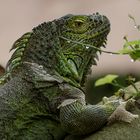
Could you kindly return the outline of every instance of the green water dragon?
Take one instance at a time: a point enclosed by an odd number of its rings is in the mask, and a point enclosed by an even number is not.
[[[118,119],[129,122],[138,117],[125,110],[125,106],[131,101],[124,102],[119,99],[111,100],[111,101],[106,98],[103,99],[104,104],[96,105],[86,105],[84,86],[87,74],[90,74],[90,67],[96,63],[97,55],[100,47],[105,46],[108,34],[110,30],[110,23],[107,17],[98,13],[89,15],[74,15],[70,14],[55,20],[49,22],[45,22],[34,28],[32,31],[25,34],[14,43],[11,50],[14,50],[13,54],[7,65],[5,74],[0,78],[0,113],[1,111],[0,120],[0,139],[11,140],[63,140],[68,134],[77,135],[83,135],[91,133],[98,130],[106,124]],[[124,119],[118,112],[123,109],[124,109]],[[127,114],[127,120],[126,118],[125,114]],[[117,114],[119,114],[117,119]]]

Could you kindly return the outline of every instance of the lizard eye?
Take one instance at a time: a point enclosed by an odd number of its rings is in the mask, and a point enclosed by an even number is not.
[[[81,33],[83,33],[87,31],[89,27],[89,22],[88,24],[87,18],[75,17],[74,18],[76,19],[73,19],[73,18],[69,20],[67,25],[72,32],[80,34]]]
[[[84,23],[85,22],[81,20],[77,20],[74,22],[74,26],[78,28],[82,27]]]

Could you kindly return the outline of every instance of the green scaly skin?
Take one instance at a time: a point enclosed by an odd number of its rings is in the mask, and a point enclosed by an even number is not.
[[[110,29],[110,25],[109,20],[105,17],[97,13],[90,15],[67,15],[59,19],[44,23],[36,27],[30,32],[25,34],[13,44],[12,50],[15,50],[7,65],[6,74],[1,78],[0,99],[0,139],[16,140],[34,140],[38,139],[55,140],[63,140],[67,133],[75,134],[75,132],[63,131],[62,126],[66,124],[63,122],[62,117],[68,114],[64,111],[65,107],[64,103],[68,100],[73,101],[67,107],[71,106],[73,112],[73,107],[79,112],[79,108],[75,108],[75,100],[79,107],[83,110],[85,122],[79,125],[81,127],[90,123],[85,124],[89,113],[93,111],[90,115],[94,116],[95,113],[98,119],[101,123],[90,127],[84,132],[82,134],[89,133],[98,129],[106,123],[107,119],[117,106],[113,107],[113,111],[107,106],[97,107],[97,105],[93,106],[86,106],[84,96],[83,86],[85,82],[86,76],[89,73],[91,65],[95,64],[96,53],[97,53],[99,47],[104,46],[108,34]],[[76,130],[79,134],[81,134],[81,131]],[[93,119],[96,123],[96,118]]]
[[[0,64],[0,75],[2,75],[5,71],[5,70]]]

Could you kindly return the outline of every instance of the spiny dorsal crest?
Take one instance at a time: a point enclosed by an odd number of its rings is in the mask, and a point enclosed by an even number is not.
[[[12,47],[10,51],[15,50],[12,56],[11,57],[11,58],[8,62],[6,68],[6,73],[0,77],[0,84],[3,84],[8,81],[11,73],[13,69],[20,65],[22,62],[22,57],[25,49],[30,38],[32,34],[32,32],[29,32],[25,34],[20,38],[16,41],[15,42]]]
[[[8,62],[6,69],[6,71],[9,71],[7,72],[11,71],[22,63],[22,57],[24,53],[24,51],[30,38],[32,34],[32,32],[27,32],[29,33],[26,33],[20,38],[16,41],[15,42],[12,47],[10,51],[15,50],[12,56],[11,57],[11,58]]]
[[[45,22],[43,23],[38,26],[34,28],[33,28],[32,32],[28,32],[26,33],[22,36],[16,41],[15,42],[10,50],[10,51],[14,50],[14,52],[11,57],[7,64],[6,69],[6,73],[1,77],[0,78],[0,84],[3,84],[8,81],[13,70],[15,69],[22,64],[23,60],[22,58],[23,58],[25,50],[29,43],[29,41],[31,37],[32,36],[33,36],[33,33],[36,36],[37,33],[39,36],[37,36],[39,39],[40,35],[41,31],[46,35],[47,33],[48,40],[45,40],[50,42],[51,38],[50,37],[56,33],[56,29],[54,24],[52,24],[52,22],[45,23],[47,22]],[[49,27],[51,30],[51,32],[47,32],[46,33],[46,28],[49,31]],[[34,38],[36,42],[37,40],[35,36],[35,38],[33,37],[31,38]],[[31,45],[35,45],[37,44],[33,44]],[[42,38],[44,39],[43,36]],[[47,28],[46,27],[47,25]]]
[[[21,63],[22,65],[22,59],[24,55],[25,50],[29,43],[30,45],[30,47],[34,48],[34,44],[36,47],[37,41],[41,41],[38,43],[42,42],[43,44],[44,42],[45,41],[43,36],[47,34],[49,36],[47,36],[49,41],[52,40],[48,37],[53,37],[48,33],[51,33],[47,31],[49,31],[49,27],[48,25],[52,25],[52,22],[48,22],[48,23],[45,22],[32,29],[32,32],[30,32],[26,33],[22,36],[16,41],[15,42],[12,47],[10,51],[15,50],[12,56],[11,55],[11,59],[8,62],[6,69],[6,71],[10,72],[14,69],[17,68]],[[31,38],[31,42],[29,41]],[[47,28],[46,27],[47,24]]]

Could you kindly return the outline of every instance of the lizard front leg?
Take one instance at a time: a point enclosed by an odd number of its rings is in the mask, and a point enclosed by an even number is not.
[[[68,99],[64,100],[60,106],[59,105],[60,111],[60,121],[63,128],[69,133],[75,135],[84,135],[98,130],[106,124],[108,123],[108,124],[118,120],[121,121],[130,122],[136,118],[138,118],[138,115],[134,115],[129,112],[126,110],[126,106],[130,106],[128,105],[132,104],[133,100],[129,100],[125,102],[119,99],[111,100],[111,101],[106,98],[103,99],[104,103],[105,104],[99,105],[87,105],[81,102],[77,99]]]

